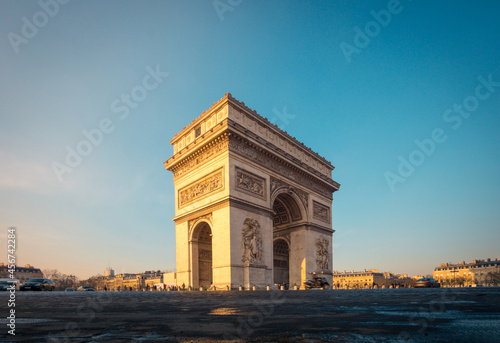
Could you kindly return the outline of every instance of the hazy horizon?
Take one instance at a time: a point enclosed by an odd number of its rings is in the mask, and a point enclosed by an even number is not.
[[[7,229],[15,225],[17,266],[28,264],[41,269],[52,269],[84,279],[103,272],[109,265],[118,273],[175,269],[174,178],[162,163],[174,153],[169,140],[228,92],[334,164],[333,179],[342,185],[333,200],[333,271],[373,269],[411,275],[428,274],[442,263],[499,258],[500,188],[500,64],[498,3],[478,4],[462,1],[435,3],[428,1],[347,1],[311,3],[276,1],[234,1],[222,8],[214,6],[214,1],[102,1],[7,0],[0,3],[0,60],[2,64],[0,90],[0,251],[7,250]],[[8,263],[6,252],[0,262]]]

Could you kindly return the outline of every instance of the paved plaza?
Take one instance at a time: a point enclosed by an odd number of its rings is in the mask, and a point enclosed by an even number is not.
[[[0,341],[46,342],[235,342],[500,342],[500,288],[466,288],[462,289],[399,289],[353,290],[188,292],[16,292],[16,338],[7,334],[7,306],[2,306]],[[7,304],[9,295],[5,291],[0,296],[0,302]]]

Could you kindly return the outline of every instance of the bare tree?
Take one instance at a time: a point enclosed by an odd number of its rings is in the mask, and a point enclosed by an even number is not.
[[[80,286],[89,286],[97,290],[103,289],[105,285],[105,282],[106,278],[100,274],[92,276],[91,277],[85,280],[81,280],[79,283]]]
[[[485,281],[486,285],[491,286],[496,286],[500,285],[500,271],[498,272],[489,272],[486,276]]]
[[[44,277],[50,279],[54,282],[55,286],[55,290],[64,290],[67,288],[72,288],[76,287],[78,280],[76,276],[72,275],[68,275],[61,273],[56,269],[44,269],[43,272]]]
[[[60,274],[57,269],[44,269],[43,272],[44,278],[50,279],[52,280],[57,279],[60,275]]]

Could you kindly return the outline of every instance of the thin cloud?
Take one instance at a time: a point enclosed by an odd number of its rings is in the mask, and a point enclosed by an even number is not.
[[[53,172],[49,165],[45,165],[35,161],[26,159],[10,154],[4,152],[0,152],[0,189],[5,190],[23,191],[25,192],[43,194],[51,194],[62,189],[70,189],[74,186],[70,183],[63,185],[57,184],[57,179],[54,177]]]

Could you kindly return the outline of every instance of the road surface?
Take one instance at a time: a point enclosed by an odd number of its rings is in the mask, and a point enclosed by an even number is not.
[[[0,301],[2,312],[0,341],[13,342],[196,342],[432,342],[500,342],[500,288],[465,288],[461,289],[401,289],[285,291],[173,292],[15,292],[15,337],[9,334],[8,292],[1,292]]]

